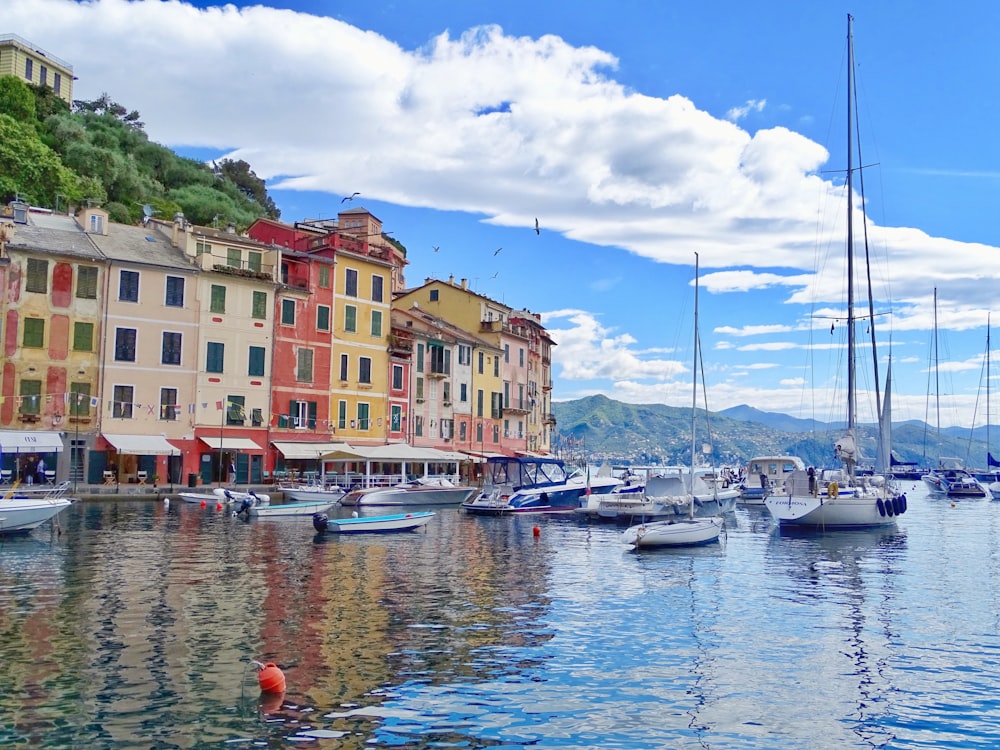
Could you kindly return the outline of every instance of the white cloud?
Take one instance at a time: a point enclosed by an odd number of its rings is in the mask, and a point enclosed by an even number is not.
[[[742,105],[731,108],[726,114],[726,119],[733,121],[737,121],[744,118],[749,114],[762,112],[766,104],[766,100],[749,100]]]

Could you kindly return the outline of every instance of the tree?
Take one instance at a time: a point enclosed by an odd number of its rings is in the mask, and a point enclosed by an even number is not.
[[[130,112],[122,105],[110,99],[109,95],[105,92],[97,99],[92,101],[80,100],[74,100],[74,112],[88,112],[98,115],[111,117],[125,124],[129,127],[140,130],[144,129],[144,124],[139,120],[140,116],[136,109]]]
[[[28,84],[13,76],[0,76],[0,113],[5,114],[20,122],[35,125],[36,121],[36,113],[35,98]]]
[[[17,196],[40,205],[54,205],[57,194],[73,201],[81,199],[85,187],[78,176],[62,164],[57,154],[42,142],[31,125],[19,122],[9,115],[0,113],[0,200],[6,202]]]
[[[280,211],[266,191],[265,182],[254,173],[247,162],[241,160],[235,161],[223,158],[218,164],[218,173],[232,181],[247,198],[259,204],[269,218],[276,219],[280,217]]]

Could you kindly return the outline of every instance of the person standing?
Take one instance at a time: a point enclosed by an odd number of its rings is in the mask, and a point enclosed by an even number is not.
[[[36,478],[38,483],[43,485],[46,481],[45,471],[46,465],[43,457],[39,457],[38,461],[36,465]]]

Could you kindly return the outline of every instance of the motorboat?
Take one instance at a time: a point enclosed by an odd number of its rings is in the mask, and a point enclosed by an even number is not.
[[[465,512],[482,515],[500,515],[510,513],[571,513],[581,506],[582,498],[588,494],[607,492],[623,483],[609,473],[596,472],[593,476],[578,469],[569,471],[562,460],[554,457],[504,456],[492,456],[487,459],[484,470],[485,483],[481,492],[461,504]]]
[[[930,492],[953,498],[977,499],[987,497],[987,487],[964,468],[959,458],[941,457],[938,467],[932,469],[922,477]]]
[[[240,491],[232,488],[218,487],[209,492],[183,492],[177,493],[177,497],[185,502],[199,504],[203,503],[210,504],[228,504],[232,503],[241,504],[246,501],[253,505],[270,505],[270,496],[265,493],[258,493],[252,490]]]
[[[0,498],[0,534],[27,533],[56,516],[71,505],[73,501],[66,496],[70,486],[70,482],[63,482],[58,485],[39,487],[16,485],[7,490]]]
[[[267,517],[311,516],[317,513],[327,513],[337,505],[337,501],[315,500],[267,505],[252,504],[246,508],[247,517]],[[238,515],[239,511],[234,511],[234,515]]]
[[[696,517],[707,517],[724,514],[734,509],[740,490],[736,485],[724,486],[711,481],[715,474],[713,470],[703,467],[696,467],[691,480],[691,470],[687,467],[647,467],[651,476],[643,481],[639,491],[621,491],[618,487],[607,493],[593,494],[584,497],[575,512],[592,519],[630,522],[685,517],[690,513]],[[688,507],[693,499],[693,511]]]
[[[336,485],[314,484],[279,484],[279,489],[283,496],[296,502],[326,502],[332,505],[340,502],[346,493],[344,489]]]
[[[379,533],[409,531],[426,525],[436,514],[432,511],[416,511],[409,513],[374,516],[355,516],[347,518],[331,518],[324,513],[313,514],[313,525],[318,533],[330,532],[343,534],[364,533]]]
[[[773,488],[780,488],[787,477],[796,471],[805,471],[806,467],[802,459],[797,456],[789,455],[764,455],[752,457],[748,463],[738,502],[744,505],[764,505],[764,500]]]
[[[425,476],[414,480],[385,487],[370,487],[353,490],[347,493],[339,500],[343,506],[407,506],[456,505],[466,502],[479,493],[479,488],[456,484],[446,477],[440,476]]]

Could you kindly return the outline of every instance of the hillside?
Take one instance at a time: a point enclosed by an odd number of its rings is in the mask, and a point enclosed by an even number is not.
[[[637,464],[688,464],[691,451],[691,409],[655,404],[637,405],[614,401],[604,396],[593,396],[582,399],[552,404],[558,432],[554,448],[570,454],[584,454],[591,459]],[[708,415],[699,409],[696,427],[698,433],[697,450],[709,442],[715,463],[740,463],[755,455],[790,453],[802,457],[807,464],[818,466],[835,466],[832,445],[841,435],[841,427],[836,424],[797,419],[786,415],[763,412],[744,406]],[[978,429],[972,441],[968,430],[943,431],[940,449],[933,445],[934,432],[921,422],[908,421],[893,426],[893,453],[897,460],[925,465],[935,463],[939,455],[962,457],[970,467],[985,467],[987,447]],[[871,425],[861,425],[858,437],[864,463],[872,463],[875,454],[876,428]],[[1000,436],[999,428],[993,434]]]

